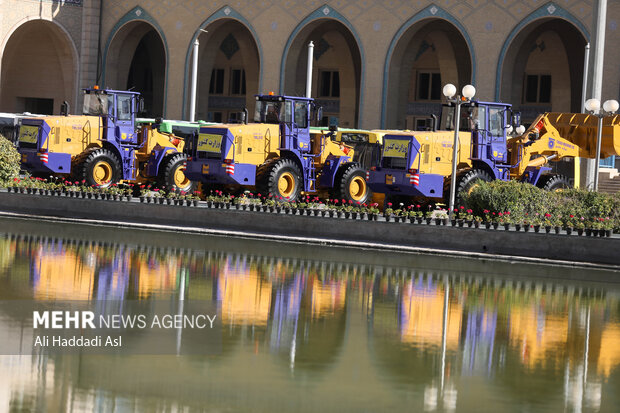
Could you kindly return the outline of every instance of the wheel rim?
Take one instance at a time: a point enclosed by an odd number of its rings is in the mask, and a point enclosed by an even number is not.
[[[469,196],[474,190],[476,188],[479,186],[479,183],[474,183],[470,185],[470,186],[466,191]]]
[[[184,188],[189,185],[189,180],[185,175],[182,168],[178,167],[175,171],[173,179],[174,179],[174,184],[179,188]]]
[[[361,201],[364,197],[367,191],[366,184],[365,180],[362,177],[356,176],[351,181],[349,185],[349,194],[352,200],[357,201]]]
[[[278,178],[278,190],[281,196],[285,197],[289,197],[293,194],[295,187],[295,179],[291,172],[285,172]]]
[[[111,182],[112,177],[113,175],[112,170],[113,172],[112,166],[106,161],[99,161],[94,165],[93,170],[93,179],[97,185],[100,185]]]

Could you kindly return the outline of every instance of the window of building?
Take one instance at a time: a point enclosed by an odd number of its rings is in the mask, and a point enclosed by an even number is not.
[[[524,103],[551,103],[551,92],[552,82],[551,75],[538,75],[526,74],[525,78],[524,93]]]
[[[53,107],[54,99],[39,98],[23,97],[18,97],[18,107],[24,108],[20,111],[29,112],[34,114],[53,115]]]
[[[223,115],[222,112],[218,111],[209,111],[207,115],[207,121],[211,122],[220,123],[222,122]]]
[[[231,69],[231,82],[230,91],[231,95],[242,95],[246,94],[246,90],[245,69]]]
[[[209,94],[224,94],[224,75],[225,71],[222,69],[214,68],[212,71],[209,90]]]
[[[339,71],[320,71],[320,97],[340,97]]]
[[[417,83],[417,100],[424,100],[437,101],[441,100],[442,91],[441,78],[440,73],[434,72],[418,72]]]

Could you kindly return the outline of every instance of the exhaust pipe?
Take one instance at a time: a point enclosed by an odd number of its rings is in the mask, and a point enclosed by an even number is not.
[[[431,114],[432,122],[432,130],[433,132],[437,132],[438,124],[438,119],[437,115],[433,114]]]

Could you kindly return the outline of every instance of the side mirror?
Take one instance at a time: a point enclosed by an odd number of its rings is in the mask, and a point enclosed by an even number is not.
[[[521,124],[520,120],[521,116],[520,112],[514,112],[512,115],[512,125],[515,129]]]
[[[138,113],[144,113],[145,111],[145,106],[144,99],[141,97],[139,97],[138,100]]]
[[[315,112],[316,115],[316,119],[315,117],[316,122],[320,122],[322,120],[323,114],[323,109],[322,107],[318,107]]]

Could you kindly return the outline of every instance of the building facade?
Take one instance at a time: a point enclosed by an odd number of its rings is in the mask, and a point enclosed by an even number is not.
[[[454,83],[459,88],[470,82],[476,87],[479,100],[512,102],[522,113],[526,122],[542,111],[581,111],[585,45],[596,47],[596,20],[599,1],[560,0],[552,2],[533,0],[348,1],[286,0],[282,1],[120,0],[0,0],[0,111],[15,112],[59,113],[61,102],[69,101],[73,113],[80,113],[81,88],[97,84],[104,87],[142,91],[149,115],[177,119],[188,119],[193,46],[199,40],[197,118],[222,122],[234,118],[243,107],[253,110],[254,94],[271,92],[295,95],[305,95],[307,44],[312,40],[315,46],[312,94],[324,108],[324,121],[345,127],[417,129],[427,127],[431,113],[438,113],[444,83]],[[602,100],[617,98],[620,94],[620,0],[608,0]],[[585,97],[591,97],[590,85]]]

